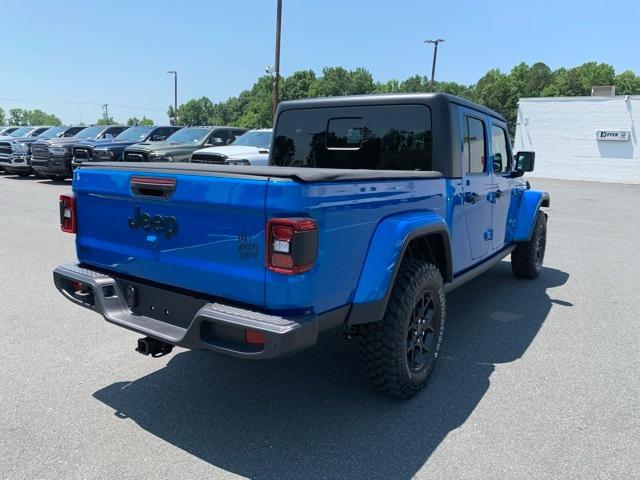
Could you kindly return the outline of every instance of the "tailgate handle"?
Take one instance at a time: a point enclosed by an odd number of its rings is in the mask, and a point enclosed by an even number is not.
[[[152,177],[132,176],[130,182],[130,186],[132,193],[136,196],[150,197],[168,199],[172,196],[176,188],[176,178],[156,177]]]

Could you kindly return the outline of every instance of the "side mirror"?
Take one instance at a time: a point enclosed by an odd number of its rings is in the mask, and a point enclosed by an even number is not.
[[[106,134],[104,138],[107,140],[112,140],[114,137],[114,135],[110,133]]]
[[[535,152],[529,151],[525,151],[519,152],[515,155],[515,168],[516,172],[531,172],[534,170],[535,160]]]
[[[151,139],[151,141],[162,141],[166,138],[162,135],[153,135]]]
[[[502,172],[503,164],[502,160],[502,156],[499,152],[498,154],[494,154],[492,157],[493,165],[493,172]]]
[[[208,144],[214,146],[224,146],[225,144],[224,140],[221,138],[216,137],[209,140]]]

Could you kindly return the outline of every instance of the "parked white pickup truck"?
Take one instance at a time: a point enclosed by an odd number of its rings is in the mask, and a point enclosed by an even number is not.
[[[272,129],[259,129],[249,131],[238,137],[232,144],[225,146],[209,147],[195,151],[191,156],[190,162],[195,163],[220,164],[243,165],[254,165],[263,166],[268,164],[269,151],[272,135]]]

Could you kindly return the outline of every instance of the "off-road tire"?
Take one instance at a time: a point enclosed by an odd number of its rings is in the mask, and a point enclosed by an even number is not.
[[[16,175],[23,178],[29,177],[32,174],[29,172],[17,172]]]
[[[412,397],[422,389],[435,365],[443,335],[446,315],[446,302],[442,276],[438,268],[432,264],[416,260],[404,260],[400,268],[382,321],[363,325],[359,329],[360,360],[373,386],[394,397],[404,399]],[[429,342],[432,348],[425,355],[428,359],[425,365],[416,369],[411,367],[409,344],[414,315],[427,293],[433,301],[433,312],[430,323],[433,328],[433,333],[429,333]]]
[[[51,176],[50,179],[54,181],[61,182],[65,181],[68,177],[67,175],[58,175],[54,176]]]
[[[539,210],[533,232],[530,241],[519,243],[511,255],[511,264],[514,275],[521,278],[532,279],[536,278],[540,272],[542,268],[546,247],[547,217],[545,213]]]

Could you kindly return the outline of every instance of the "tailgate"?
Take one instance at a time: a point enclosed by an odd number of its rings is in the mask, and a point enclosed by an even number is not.
[[[264,307],[264,281],[265,194],[268,178],[131,171],[119,169],[83,168],[76,172],[73,187],[76,198],[78,224],[77,241],[78,258],[82,263],[162,284]]]

